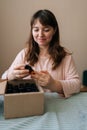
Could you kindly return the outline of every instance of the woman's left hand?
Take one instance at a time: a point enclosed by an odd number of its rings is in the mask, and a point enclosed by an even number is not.
[[[54,92],[59,92],[57,93],[63,94],[64,93],[63,90],[62,86],[60,82],[61,81],[58,81],[54,80],[50,74],[48,73],[50,72],[45,71],[37,72],[33,71],[35,72],[31,74],[31,78],[35,79],[38,85],[39,85],[44,88],[49,89]]]
[[[44,71],[40,71],[42,72],[36,72],[31,74],[31,77],[37,81],[38,85],[39,85],[45,88],[50,89],[50,86],[53,84],[54,80],[49,73],[50,72]]]

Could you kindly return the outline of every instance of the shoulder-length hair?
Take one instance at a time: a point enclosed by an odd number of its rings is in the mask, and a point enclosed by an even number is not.
[[[26,59],[30,64],[30,65],[34,66],[35,63],[38,62],[38,58],[40,53],[40,49],[38,45],[34,40],[33,36],[32,35],[32,28],[35,21],[36,20],[38,19],[43,26],[49,25],[49,26],[53,27],[54,30],[56,30],[54,35],[53,36],[53,37],[49,45],[48,52],[51,57],[53,61],[52,68],[53,70],[57,68],[61,62],[64,57],[66,56],[66,52],[64,48],[64,46],[63,48],[60,44],[60,39],[59,30],[58,23],[54,15],[51,11],[47,10],[40,10],[38,11],[32,16],[30,24],[31,26],[30,34],[29,39],[27,43],[27,49],[28,47],[26,54],[25,59],[26,57]]]

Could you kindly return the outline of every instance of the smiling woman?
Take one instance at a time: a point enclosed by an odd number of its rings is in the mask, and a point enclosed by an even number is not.
[[[27,44],[26,48],[25,48],[21,51],[19,53],[7,71],[2,75],[2,79],[16,79],[20,78],[23,79],[27,79],[31,78],[35,80],[45,91],[56,92],[66,97],[66,98],[71,96],[73,94],[80,92],[80,82],[79,78],[75,65],[72,55],[65,47],[61,46],[60,43],[59,29],[57,21],[55,15],[49,10],[45,10],[47,9],[43,10],[39,10],[32,16],[30,24],[31,24],[31,30]],[[34,73],[30,73],[30,71],[29,70],[25,68],[26,64],[32,67]]]
[[[34,40],[37,42],[40,47],[44,47],[47,46],[45,47],[49,46],[50,41],[51,41],[53,36],[55,32],[55,28],[54,30],[53,27],[49,26],[42,26],[42,25],[39,20],[38,18],[35,22],[35,24],[33,26],[32,32]]]

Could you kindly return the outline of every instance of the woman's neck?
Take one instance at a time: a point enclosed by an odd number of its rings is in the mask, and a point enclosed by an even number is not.
[[[47,56],[48,54],[48,47],[40,47],[40,56]]]

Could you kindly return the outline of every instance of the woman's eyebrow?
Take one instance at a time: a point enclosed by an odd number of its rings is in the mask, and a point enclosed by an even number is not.
[[[40,27],[34,26],[31,28],[38,28]]]

